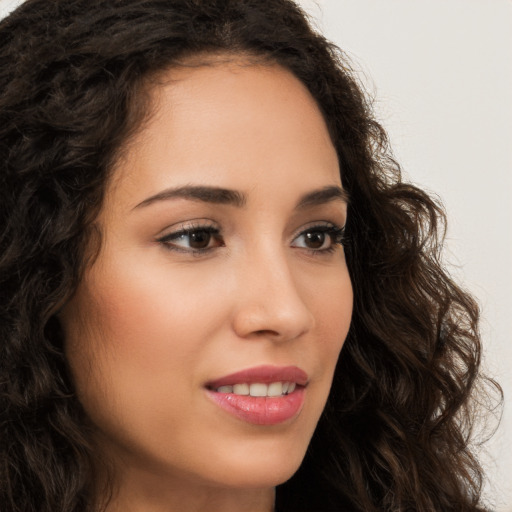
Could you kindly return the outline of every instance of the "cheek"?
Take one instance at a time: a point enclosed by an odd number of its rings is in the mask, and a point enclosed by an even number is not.
[[[200,352],[208,330],[214,321],[220,321],[224,305],[219,301],[218,292],[220,284],[213,279],[205,280],[199,275],[177,271],[168,265],[154,265],[128,260],[99,270],[90,276],[86,284],[84,296],[88,298],[83,301],[81,311],[88,311],[93,320],[94,339],[102,338],[103,349],[125,364],[153,372],[159,368],[172,367],[176,372]]]
[[[159,269],[146,264],[143,269],[135,263],[120,259],[115,266],[99,266],[89,273],[62,318],[65,334],[67,355],[80,397],[90,416],[97,422],[110,423],[111,412],[116,411],[124,417],[137,414],[149,407],[151,401],[157,399],[169,403],[176,401],[179,389],[190,386],[195,374],[190,371],[192,363],[200,353],[205,335],[195,317],[199,307],[197,294],[187,292],[187,284],[171,278]]]
[[[353,305],[353,291],[350,279],[346,271],[337,284],[333,283],[331,287],[325,289],[325,294],[322,301],[317,302],[317,310],[316,317],[319,322],[318,326],[319,330],[317,339],[320,346],[321,358],[324,371],[322,374],[322,379],[325,390],[325,399],[326,401],[332,383],[335,367],[349,330],[352,315]]]
[[[327,356],[332,360],[332,355],[339,353],[347,335],[350,325],[353,307],[353,290],[347,268],[344,264],[339,270],[316,280],[308,281],[305,294],[308,298],[309,308],[315,317],[317,333],[317,338]]]
[[[208,325],[197,321],[197,310],[207,317],[206,304],[199,304],[196,293],[187,293],[187,284],[175,279],[169,283],[162,272],[152,271],[137,274],[137,266],[124,263],[118,267],[131,270],[125,273],[115,270],[90,273],[63,316],[67,355],[80,399],[90,419],[107,436],[126,445],[133,445],[133,439],[139,439],[136,445],[152,439],[163,446],[169,432],[180,428],[180,415],[171,411],[187,411],[191,404],[186,402],[183,397],[189,397],[199,377],[195,372],[207,335]],[[210,312],[214,318],[220,315],[216,309]]]
[[[327,330],[332,333],[336,333],[332,340],[332,349],[338,355],[345,341],[350,326],[353,308],[353,291],[351,283],[347,273],[346,277],[343,281],[338,289],[333,293],[329,294],[326,301],[328,312],[328,317],[325,321],[325,325]]]
[[[317,377],[311,384],[311,390],[316,393],[314,401],[311,405],[312,411],[311,417],[319,418],[321,414],[330,391],[336,364],[349,330],[353,307],[353,291],[347,268],[343,267],[339,273],[331,273],[330,277],[324,278],[319,278],[306,282],[309,292],[306,296],[311,310],[315,319],[315,336],[305,348],[308,354],[308,359],[314,369],[312,373]]]

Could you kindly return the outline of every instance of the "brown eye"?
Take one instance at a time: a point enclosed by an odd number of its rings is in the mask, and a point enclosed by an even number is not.
[[[189,236],[189,244],[190,248],[195,249],[204,249],[208,247],[210,243],[212,237],[212,233],[208,231],[204,230],[200,230],[189,233],[188,238]]]
[[[309,248],[314,249],[318,249],[322,248],[325,242],[326,236],[326,232],[312,231],[305,233],[305,245]]]
[[[307,250],[319,253],[327,253],[336,249],[336,246],[343,244],[344,236],[344,228],[333,225],[320,225],[318,226],[314,226],[301,232],[292,242],[292,247],[307,249]]]
[[[157,240],[168,249],[180,252],[198,253],[205,252],[223,245],[223,243],[218,229],[211,227],[199,227],[197,228],[185,229],[172,233]]]

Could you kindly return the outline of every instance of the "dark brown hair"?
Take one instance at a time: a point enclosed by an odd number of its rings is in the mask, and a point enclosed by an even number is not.
[[[4,512],[75,512],[91,510],[93,474],[86,422],[67,369],[57,312],[74,293],[86,265],[85,249],[93,234],[93,223],[102,203],[105,184],[120,149],[145,118],[143,90],[149,78],[193,55],[215,53],[242,54],[284,66],[305,84],[323,112],[338,154],[343,182],[350,195],[346,252],[356,297],[351,328],[336,370],[331,395],[299,472],[277,489],[277,509],[289,511],[481,511],[481,470],[469,447],[472,419],[471,395],[479,376],[480,345],[477,327],[478,309],[471,297],[452,282],[439,261],[445,219],[439,204],[422,191],[401,181],[399,166],[391,159],[385,132],[373,118],[370,105],[342,52],[310,28],[302,11],[291,0],[29,0],[0,23],[0,503]]]

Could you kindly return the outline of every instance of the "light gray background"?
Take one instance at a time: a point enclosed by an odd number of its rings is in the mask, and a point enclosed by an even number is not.
[[[512,512],[512,418],[508,397],[512,395],[512,152],[512,0],[300,0],[316,21],[317,27],[351,56],[364,82],[375,98],[378,118],[388,130],[395,155],[402,165],[405,178],[439,195],[445,204],[449,217],[447,256],[453,274],[479,297],[483,316],[482,330],[485,346],[485,365],[488,372],[499,380],[506,394],[502,422],[482,457],[490,478],[486,493],[497,512]],[[19,4],[21,0],[0,0],[0,18]]]

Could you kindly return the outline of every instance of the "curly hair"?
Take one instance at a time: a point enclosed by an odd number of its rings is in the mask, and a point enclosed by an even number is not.
[[[481,511],[482,471],[470,448],[474,391],[478,391],[480,354],[477,305],[445,272],[440,257],[445,221],[441,205],[421,190],[401,181],[399,165],[393,160],[384,130],[373,118],[371,106],[343,52],[309,27],[305,13],[290,0],[29,0],[0,23],[0,334],[0,502],[5,512],[90,512],[94,480],[93,456],[85,415],[76,396],[64,354],[62,333],[56,314],[73,294],[94,254],[87,250],[93,238],[102,243],[93,225],[101,206],[107,179],[120,152],[148,115],[144,89],[151,77],[193,55],[217,53],[243,54],[281,65],[305,84],[324,114],[339,160],[344,185],[350,196],[347,226],[347,260],[355,294],[350,331],[337,366],[330,396],[299,472],[277,488],[276,505],[278,511]]]

